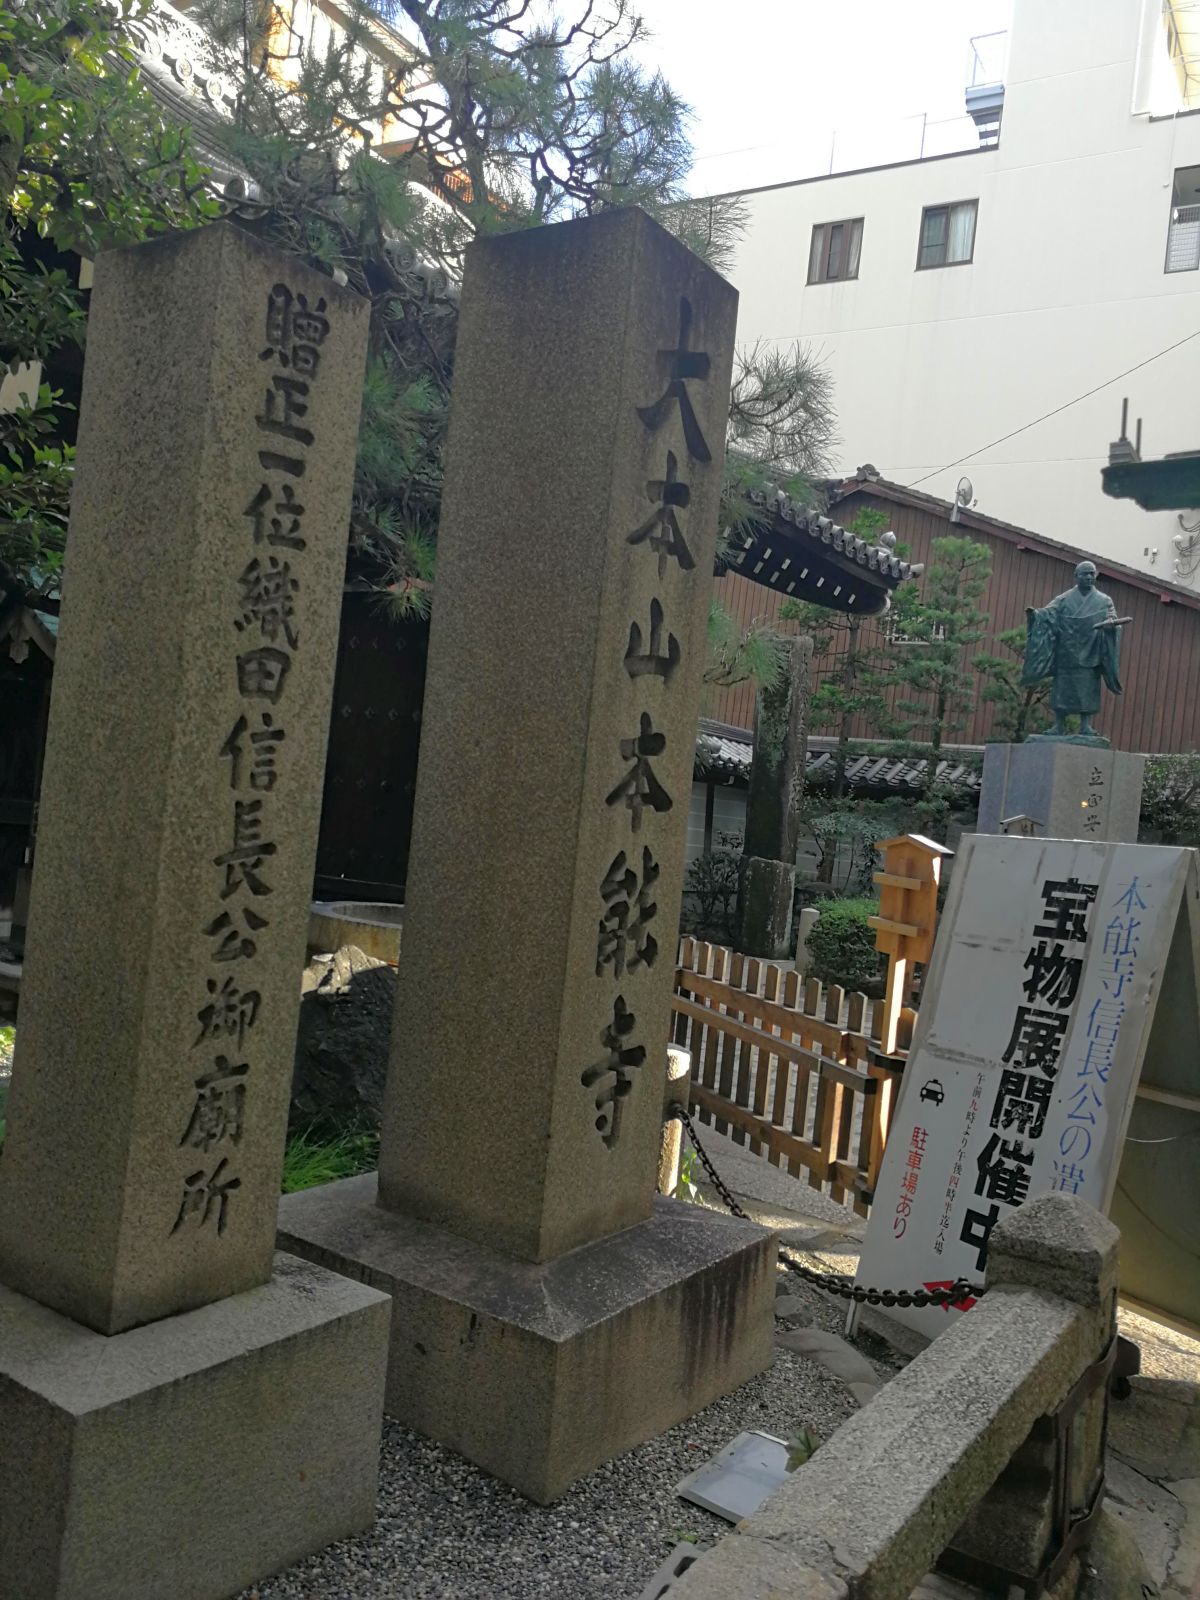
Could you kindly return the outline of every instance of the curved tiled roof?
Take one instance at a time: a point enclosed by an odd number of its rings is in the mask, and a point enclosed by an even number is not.
[[[869,754],[852,755],[846,766],[846,778],[851,791],[886,790],[920,793],[925,783],[924,762]],[[753,752],[751,736],[739,739],[726,732],[707,731],[702,729],[696,743],[697,766],[707,774],[748,780]],[[974,794],[980,790],[981,774],[974,766],[948,759],[940,761],[937,770],[937,781],[958,785]],[[817,783],[832,778],[836,753],[833,749],[808,748],[805,779]]]

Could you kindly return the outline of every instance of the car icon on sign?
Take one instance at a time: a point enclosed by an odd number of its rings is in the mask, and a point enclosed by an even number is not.
[[[943,1086],[939,1080],[932,1078],[921,1087],[919,1099],[923,1102],[932,1102],[939,1106],[944,1100],[945,1096]]]

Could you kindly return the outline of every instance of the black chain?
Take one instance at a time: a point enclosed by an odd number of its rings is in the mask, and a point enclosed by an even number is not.
[[[820,1271],[806,1265],[780,1250],[779,1259],[786,1268],[807,1282],[841,1298],[871,1305],[910,1307],[942,1306],[956,1303],[968,1297],[978,1299],[985,1291],[985,1286],[971,1284],[962,1277],[946,1288],[907,1290],[878,1289],[856,1284],[853,1278],[841,1274]],[[730,1213],[743,1220],[751,1220],[716,1170],[711,1159],[698,1138],[694,1122],[688,1110],[677,1102],[669,1109],[668,1116],[681,1121],[714,1188]]]

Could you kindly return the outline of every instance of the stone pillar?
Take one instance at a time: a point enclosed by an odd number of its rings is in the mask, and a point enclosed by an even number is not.
[[[984,1562],[1030,1579],[1054,1551],[1049,1548],[1053,1528],[1056,1457],[1067,1475],[1067,1500],[1073,1517],[1084,1515],[1102,1488],[1107,1414],[1109,1399],[1107,1374],[1098,1374],[1071,1418],[1041,1417],[952,1542],[946,1564],[949,1570],[967,1571],[955,1557]],[[990,1291],[1034,1289],[1075,1303],[1091,1314],[1076,1325],[1077,1368],[1095,1364],[1115,1339],[1119,1233],[1104,1216],[1062,1196],[1041,1196],[1004,1219],[990,1235],[986,1280]]]
[[[1137,842],[1145,756],[1103,747],[1082,745],[1044,737],[1019,744],[990,744],[986,747],[977,828],[977,832],[999,834],[1006,819],[1027,819],[1021,830],[1037,837],[1123,842]]]
[[[348,1181],[281,1207],[281,1241],[396,1294],[388,1409],[544,1501],[610,1455],[672,1424],[768,1362],[770,1245],[761,1230],[654,1198],[688,803],[714,552],[736,305],[735,291],[641,212],[633,209],[475,243],[463,288],[399,990],[378,1180]],[[688,1319],[703,1299],[708,1337]]]
[[[804,787],[813,646],[811,637],[803,636],[785,642],[786,665],[777,684],[759,690],[756,698],[753,761],[748,795],[745,837],[739,874],[737,950],[772,960],[787,959],[791,953],[800,803]]]
[[[683,1143],[683,1124],[678,1118],[667,1115],[673,1105],[680,1103],[688,1107],[688,1082],[691,1072],[691,1052],[671,1045],[667,1051],[667,1081],[664,1099],[664,1118],[659,1161],[657,1189],[660,1195],[671,1196],[679,1183]]]
[[[274,1252],[273,1241],[334,662],[367,324],[365,303],[225,223],[101,257],[96,271],[15,1071],[0,1182],[0,1570],[28,1600],[149,1600],[170,1593],[215,1599],[372,1520],[387,1309],[379,1294]]]

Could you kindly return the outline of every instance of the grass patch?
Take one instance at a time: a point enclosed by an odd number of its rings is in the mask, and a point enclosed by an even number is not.
[[[311,1127],[290,1137],[286,1145],[283,1171],[282,1192],[288,1194],[372,1170],[378,1165],[379,1134],[368,1130],[351,1130],[334,1133]]]

